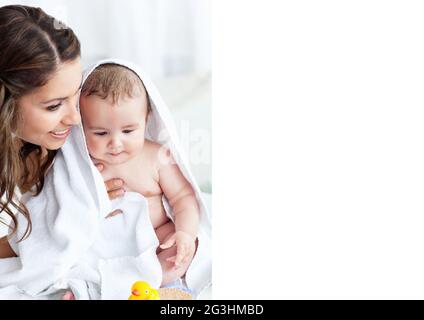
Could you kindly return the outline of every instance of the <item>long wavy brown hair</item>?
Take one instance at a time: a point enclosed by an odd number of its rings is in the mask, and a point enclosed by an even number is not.
[[[23,192],[31,190],[37,196],[41,191],[44,184],[44,178],[56,154],[56,150],[47,150],[47,155],[43,154],[41,147],[21,140],[15,136],[19,114],[19,107],[17,103],[19,98],[46,84],[49,79],[55,72],[60,64],[80,57],[80,43],[73,31],[61,22],[48,15],[39,8],[17,5],[0,7],[0,144],[1,148],[0,157],[0,214],[4,212],[12,219],[10,226],[12,235],[17,231],[18,221],[16,214],[22,214],[28,221],[26,229],[19,241],[27,237],[31,232],[32,227],[30,215],[26,207],[15,195],[18,188]],[[5,220],[0,220],[1,223],[6,224]]]

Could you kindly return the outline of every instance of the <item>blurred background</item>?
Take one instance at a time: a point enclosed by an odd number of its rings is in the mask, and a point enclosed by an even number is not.
[[[130,60],[142,66],[154,81],[173,114],[183,147],[190,162],[190,166],[202,190],[209,193],[212,191],[211,176],[211,49],[210,0],[79,0],[48,0],[8,1],[0,0],[0,5],[18,4],[39,7],[49,14],[60,20],[73,29],[81,41],[84,68],[101,58],[118,58]]]

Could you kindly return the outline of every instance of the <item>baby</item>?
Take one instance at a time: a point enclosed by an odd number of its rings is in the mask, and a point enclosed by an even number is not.
[[[93,71],[83,85],[80,100],[80,108],[88,150],[93,161],[96,165],[101,164],[104,168],[101,172],[104,179],[119,178],[123,181],[125,190],[139,193],[147,199],[148,203],[150,218],[160,244],[157,251],[158,256],[163,272],[162,286],[170,283],[184,275],[190,264],[196,249],[196,238],[199,222],[199,208],[194,191],[177,166],[168,149],[161,145],[146,139],[145,134],[146,121],[150,110],[148,95],[140,78],[132,71],[125,67],[113,64],[103,64]],[[168,218],[162,203],[162,195],[166,197],[175,215],[175,224]]]

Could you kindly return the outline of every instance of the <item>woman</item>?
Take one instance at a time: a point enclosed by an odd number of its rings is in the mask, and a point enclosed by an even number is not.
[[[31,228],[31,220],[29,212],[16,196],[17,189],[22,193],[31,191],[36,195],[42,191],[45,176],[52,164],[57,151],[65,142],[72,127],[81,121],[77,105],[82,79],[82,70],[80,58],[80,43],[73,31],[38,8],[23,6],[0,6],[0,145],[2,149],[0,156],[0,213],[8,215],[12,219],[11,234],[17,231],[17,221],[15,213],[24,215],[28,222],[24,237],[30,236]],[[122,181],[113,178],[105,183],[111,199],[123,194]],[[4,236],[0,241],[0,258],[11,257],[15,255]]]

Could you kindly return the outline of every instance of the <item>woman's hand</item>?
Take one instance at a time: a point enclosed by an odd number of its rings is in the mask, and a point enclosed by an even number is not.
[[[116,178],[117,179],[111,179],[105,182],[105,183],[109,198],[112,200],[116,198],[118,198],[124,195],[125,191],[123,187],[124,182],[120,179]],[[95,165],[97,168],[101,173],[104,169],[104,165],[100,163]]]

